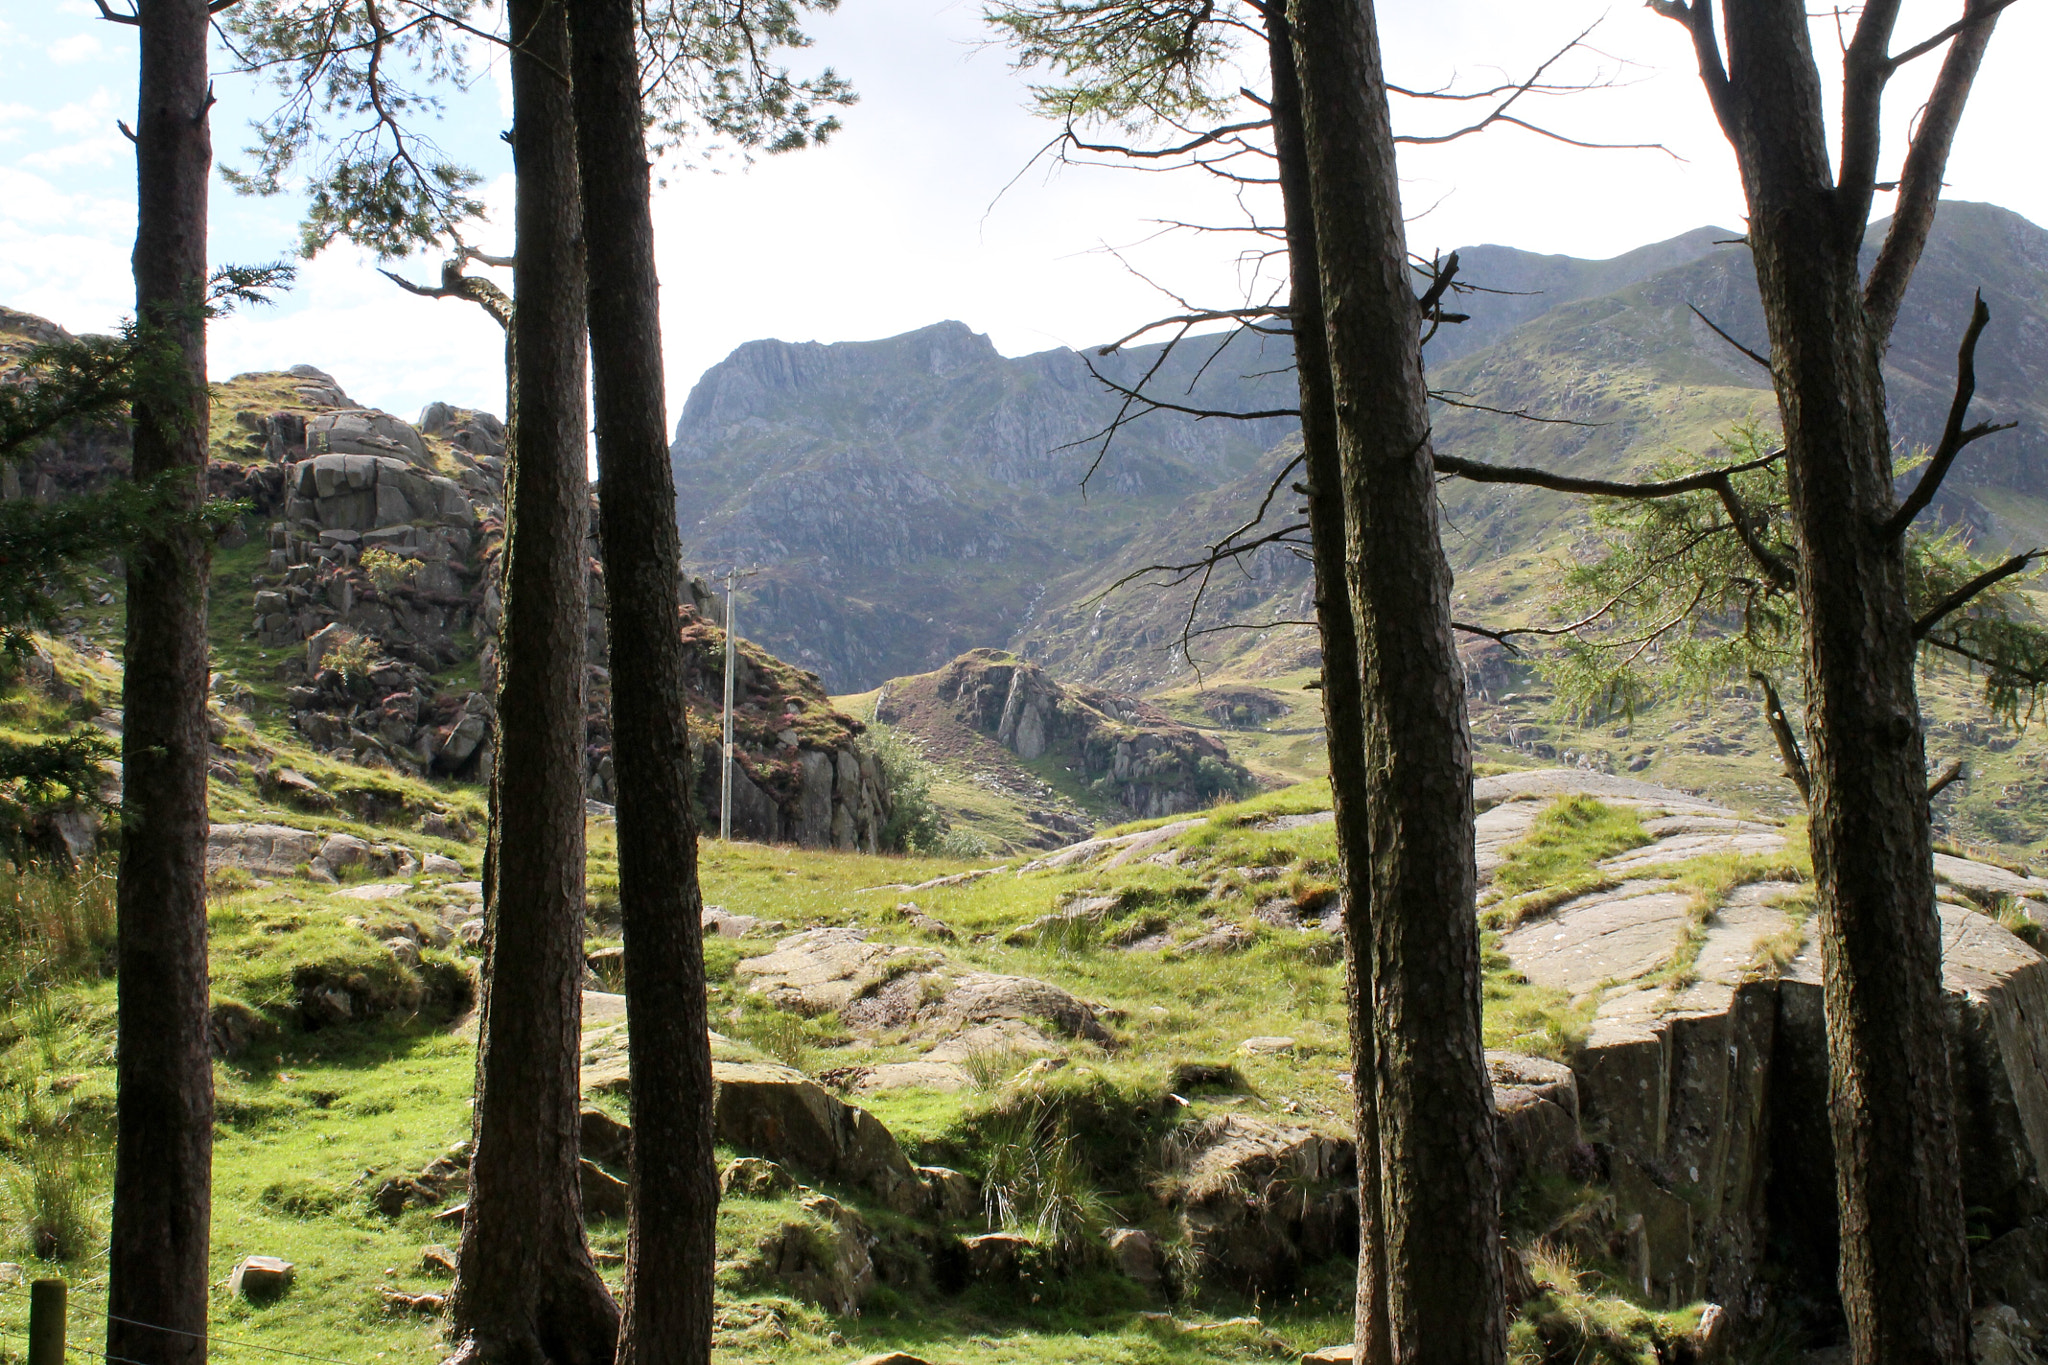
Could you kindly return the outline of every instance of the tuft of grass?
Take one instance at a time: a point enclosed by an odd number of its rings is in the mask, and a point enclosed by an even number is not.
[[[1612,889],[1620,884],[1620,879],[1595,871],[1581,871],[1554,883],[1504,899],[1482,911],[1479,919],[1483,928],[1507,930],[1580,897]]]
[[[28,1254],[45,1261],[68,1262],[82,1259],[98,1250],[103,1232],[97,1212],[97,1195],[106,1163],[75,1116],[53,1118],[32,1101],[26,1102],[15,1129],[18,1135],[6,1178],[9,1209],[19,1241]]]
[[[1999,924],[2038,951],[2048,951],[2048,931],[2029,916],[2015,898],[2004,894],[1998,894],[1989,908]]]
[[[1509,1359],[1512,1365],[1542,1365],[1567,1360],[1579,1365],[1637,1365],[1693,1357],[1697,1350],[1692,1341],[1706,1305],[1699,1303],[1671,1311],[1654,1311],[1640,1306],[1602,1272],[1587,1267],[1568,1245],[1544,1239],[1522,1254],[1540,1292],[1525,1305],[1510,1330]]]
[[[988,1155],[982,1185],[990,1226],[1027,1233],[1036,1241],[1071,1255],[1093,1245],[1111,1221],[1111,1210],[1064,1115],[1052,1108],[1028,1108],[1004,1113],[985,1134]]]
[[[969,1074],[977,1088],[984,1091],[997,1091],[1030,1062],[1030,1054],[1010,1044],[977,1044],[969,1047],[960,1065]]]
[[[115,929],[115,880],[111,866],[97,862],[73,873],[34,863],[24,868],[0,867],[0,958],[11,959],[12,970],[0,987],[0,998],[44,995],[57,983],[106,975],[111,971]]]
[[[1634,811],[1611,807],[1589,796],[1574,796],[1557,799],[1538,815],[1529,834],[1506,850],[1506,859],[1494,874],[1494,885],[1511,896],[1554,886],[1570,878],[1591,873],[1598,861],[1651,842]]]

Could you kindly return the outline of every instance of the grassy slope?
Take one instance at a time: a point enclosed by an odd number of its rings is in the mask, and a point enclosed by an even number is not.
[[[1266,832],[1254,827],[1274,815],[1323,807],[1328,789],[1309,783],[1218,810],[1177,840],[1182,864],[992,876],[907,896],[894,886],[964,869],[957,863],[707,842],[703,866],[708,900],[790,925],[861,923],[883,938],[923,942],[898,916],[906,898],[961,934],[943,950],[962,965],[1047,978],[1108,1009],[1115,1045],[1071,1048],[1073,1064],[1036,1092],[1001,1079],[956,1095],[898,1092],[864,1100],[919,1157],[979,1173],[1021,1095],[1094,1108],[1124,1141],[1167,1119],[1237,1110],[1343,1132],[1347,1107],[1341,968],[1327,935],[1261,924],[1250,911],[1277,896],[1306,907],[1328,900],[1334,868],[1329,825]],[[300,1265],[299,1285],[277,1305],[253,1307],[216,1292],[216,1319],[222,1338],[343,1359],[435,1360],[440,1344],[431,1320],[385,1311],[379,1288],[432,1292],[443,1284],[419,1268],[422,1249],[455,1236],[419,1209],[389,1219],[368,1198],[383,1178],[414,1172],[466,1135],[473,1050],[463,1028],[425,1018],[304,1033],[286,1028],[221,1068],[214,1269],[221,1279],[243,1254],[281,1254]],[[1225,1296],[1165,1306],[1110,1275],[1083,1271],[1025,1296],[975,1289],[957,1297],[885,1290],[859,1319],[838,1319],[772,1294],[744,1272],[747,1249],[793,1213],[784,1202],[732,1199],[721,1212],[722,1361],[837,1360],[897,1347],[950,1360],[1192,1361],[1287,1353],[1346,1337],[1350,1295],[1339,1266],[1312,1274],[1292,1303],[1249,1305]],[[102,1132],[111,1104],[112,983],[88,979],[54,992],[35,1010],[16,997],[0,1037],[0,1069],[13,1093]],[[299,956],[373,955],[372,940],[340,923],[350,907],[301,883],[222,894],[214,911],[217,976],[279,975]],[[906,1040],[853,1041],[826,1019],[798,1027],[738,992],[732,967],[755,946],[713,941],[713,1014],[723,1030],[818,1071],[910,1056]],[[1121,903],[1106,930],[1143,923],[1182,940],[1225,918],[1253,931],[1252,947],[1227,959],[1116,950],[1094,934],[1011,948],[1006,933],[1082,892],[1111,892]],[[1554,1054],[1571,1047],[1584,1022],[1562,997],[1526,986],[1489,952],[1486,1016],[1488,1044]],[[1559,825],[1520,856],[1538,880],[1583,876],[1594,858],[1640,840],[1629,820],[1595,815]],[[1233,1063],[1247,1083],[1239,1093],[1196,1093],[1184,1110],[1165,1099],[1182,1062]],[[1164,1306],[1193,1321],[1256,1308],[1262,1327],[1182,1333],[1140,1314]],[[1157,1206],[1126,1178],[1102,1193],[1113,1221],[1148,1220],[1165,1232]],[[82,1282],[74,1337],[93,1340],[97,1266],[91,1257],[52,1269]],[[611,829],[600,821],[590,831],[594,883],[616,875]],[[1293,1037],[1291,1056],[1239,1055],[1245,1037]],[[622,1250],[624,1227],[603,1222],[592,1229],[600,1253]],[[20,1301],[0,1295],[0,1329],[20,1330]],[[289,917],[299,928],[266,934]]]

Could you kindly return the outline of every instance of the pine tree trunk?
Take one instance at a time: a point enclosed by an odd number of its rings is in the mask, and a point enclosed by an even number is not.
[[[199,1365],[207,1355],[213,1081],[209,1043],[205,859],[208,836],[206,698],[208,667],[206,596],[211,546],[194,520],[147,537],[127,553],[122,825],[118,888],[117,1122],[106,1354],[171,1365]],[[138,320],[164,347],[154,393],[134,409],[133,472],[138,483],[168,478],[195,511],[202,500],[208,429],[204,319],[210,147],[207,0],[143,0],[139,8],[140,71],[136,127],[138,226],[133,260]]]
[[[712,1088],[695,825],[691,804],[683,654],[677,617],[680,546],[668,446],[650,189],[635,57],[635,7],[631,0],[573,0],[574,88],[585,217],[604,226],[587,248],[600,501],[599,523],[607,586],[620,885],[629,1009],[632,1196],[621,1365],[702,1365],[710,1359],[717,1186],[711,1115]]]
[[[1866,314],[1858,266],[1864,224],[1842,222],[1827,144],[1821,82],[1810,49],[1805,8],[1793,0],[1732,0],[1727,11],[1732,132],[1751,211],[1750,242],[1772,346],[1773,373],[1784,428],[1791,513],[1798,546],[1812,799],[1811,843],[1817,885],[1841,1237],[1840,1283],[1858,1362],[1961,1362],[1966,1358],[1969,1302],[1958,1152],[1941,979],[1941,934],[1935,903],[1923,736],[1913,674],[1915,649],[1903,540],[1886,526],[1896,507],[1878,337]]]
[[[1271,75],[1271,111],[1292,276],[1290,322],[1294,339],[1317,612],[1322,647],[1324,707],[1340,882],[1344,907],[1345,956],[1358,1166],[1359,1250],[1354,1336],[1356,1365],[1385,1365],[1392,1359],[1386,1312],[1372,951],[1371,853],[1367,815],[1364,725],[1358,648],[1346,575],[1345,521],[1341,467],[1305,145],[1291,32],[1279,0],[1269,0],[1265,14]]]
[[[592,1262],[583,1225],[579,1171],[579,1056],[584,900],[583,746],[588,483],[585,468],[585,290],[566,18],[549,0],[514,0],[510,6],[516,198],[514,440],[508,483],[485,979],[481,1011],[470,1197],[450,1312],[459,1361],[607,1365],[614,1357],[619,1313]]]
[[[1361,660],[1374,994],[1378,1020],[1377,1088],[1388,1325],[1395,1361],[1483,1365],[1504,1359],[1505,1333],[1490,1086],[1483,1056],[1470,754],[1463,707],[1463,677],[1450,624],[1450,572],[1441,550],[1416,297],[1410,286],[1393,146],[1373,10],[1368,0],[1297,0],[1291,10],[1342,474],[1350,582]]]

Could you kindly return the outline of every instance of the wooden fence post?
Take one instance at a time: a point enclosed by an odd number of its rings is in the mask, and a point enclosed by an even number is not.
[[[31,1287],[28,1365],[64,1365],[66,1349],[66,1315],[67,1287],[62,1279],[37,1279]]]

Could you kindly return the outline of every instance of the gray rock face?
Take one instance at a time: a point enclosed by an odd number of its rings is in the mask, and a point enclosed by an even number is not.
[[[963,969],[932,948],[867,941],[867,931],[847,926],[807,930],[780,940],[771,954],[740,961],[735,971],[754,990],[784,1008],[811,1015],[833,1009],[847,1025],[862,1030],[911,1029],[941,1045],[978,1026],[1014,1024],[1043,1042],[1035,1027],[1042,1022],[1064,1036],[1106,1043],[1110,1039],[1092,1007],[1061,988],[1036,979]],[[956,1061],[933,1050],[931,1061]]]
[[[330,884],[349,874],[409,876],[420,868],[416,853],[398,844],[372,844],[350,835],[327,835],[270,824],[230,823],[210,826],[207,856],[209,874],[226,869],[237,869],[253,876],[274,879],[305,875]]]
[[[412,464],[425,464],[429,457],[418,432],[410,425],[387,413],[364,409],[345,409],[322,413],[308,420],[306,426],[306,444],[310,454],[393,456]]]
[[[1198,1278],[1210,1283],[1273,1289],[1286,1285],[1303,1265],[1357,1250],[1356,1162],[1351,1142],[1304,1128],[1282,1126],[1236,1113],[1214,1117],[1178,1130],[1170,1140],[1165,1162],[1177,1179],[1176,1215],[1184,1237],[1195,1256]]]
[[[310,523],[320,531],[347,530],[361,535],[389,528],[444,524],[467,531],[475,525],[476,513],[470,499],[453,479],[425,471],[404,459],[372,453],[318,454],[290,466],[286,519],[303,526]],[[411,538],[391,538],[408,545]]]
[[[1784,850],[1783,832],[1681,794],[1599,774],[1555,770],[1482,780],[1475,789],[1493,807],[1480,817],[1481,864],[1491,866],[1551,797],[1584,794],[1636,810],[1654,841],[1601,865],[1624,881],[1527,920],[1503,936],[1502,951],[1530,979],[1593,1004],[1592,1026],[1570,1069],[1578,1112],[1568,1126],[1561,1111],[1513,1132],[1509,1114],[1536,1115],[1520,1082],[1495,1074],[1504,1158],[1526,1170],[1549,1167],[1572,1134],[1598,1152],[1618,1209],[1633,1275],[1644,1293],[1673,1305],[1702,1298],[1726,1305],[1750,1302],[1768,1250],[1793,1285],[1824,1300],[1833,1292],[1834,1245],[1832,1151],[1826,1120],[1827,1067],[1818,957],[1790,883],[1762,880],[1738,887],[1704,919],[1665,874],[1705,852],[1772,856]],[[1943,926],[1944,980],[1954,1008],[1955,1060],[1966,1204],[2007,1251],[2001,1266],[2021,1257],[2022,1233],[2048,1242],[2048,1036],[2048,961],[1981,912],[1945,899],[1938,907]],[[2048,884],[1941,854],[1936,865],[1944,896],[2038,895]]]
[[[917,734],[921,723],[964,725],[989,736],[1027,761],[1052,755],[1104,797],[1135,818],[1153,818],[1202,808],[1221,796],[1234,795],[1250,786],[1249,774],[1217,739],[1176,721],[1145,701],[1095,688],[1066,686],[1033,662],[991,649],[975,649],[959,656],[931,675],[901,680],[877,703],[876,719],[887,724],[904,724]]]
[[[778,653],[818,670],[834,691],[855,691],[934,668],[973,645],[1004,640],[1024,622],[1031,592],[1020,576],[1077,557],[1076,536],[1100,535],[1094,510],[1073,491],[1090,458],[1079,443],[1113,417],[1115,405],[1073,350],[1008,359],[959,322],[947,322],[889,339],[832,345],[750,341],[704,375],[685,402],[672,452],[681,505],[714,515],[683,530],[702,562],[768,557],[796,567],[756,607],[759,637]],[[1096,506],[1138,495],[1209,487],[1278,440],[1287,422],[1205,424],[1167,414],[1127,430],[1128,442],[1095,482]],[[1212,378],[1196,391],[1216,406],[1280,407],[1285,382]],[[1093,362],[1129,378],[1158,356],[1156,351],[1138,348]],[[1262,369],[1257,341],[1240,345],[1212,376]],[[862,588],[807,565],[856,565]],[[973,565],[972,574],[933,574],[934,562]],[[1167,366],[1185,381],[1195,376],[1178,356]],[[738,470],[754,471],[737,494],[730,479]],[[996,594],[977,590],[992,577],[1007,580]],[[916,612],[874,605],[915,600]]]

